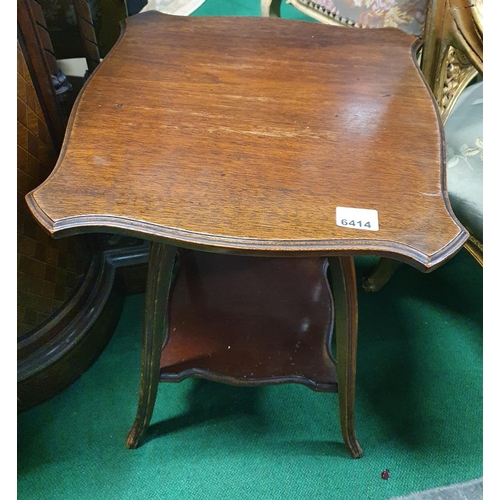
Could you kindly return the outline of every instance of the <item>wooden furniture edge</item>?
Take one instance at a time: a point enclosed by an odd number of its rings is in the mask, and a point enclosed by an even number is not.
[[[239,386],[259,386],[292,383],[303,385],[317,392],[337,392],[338,383],[331,384],[327,383],[318,383],[306,377],[298,375],[293,375],[268,378],[261,378],[257,379],[247,378],[236,378],[215,373],[207,370],[203,370],[194,368],[183,371],[177,374],[160,374],[160,382],[173,382],[177,383],[189,378],[200,378],[230,385]]]
[[[469,236],[468,232],[458,224],[459,231],[454,239],[434,254],[428,255],[413,247],[396,242],[356,239],[330,240],[260,240],[247,238],[225,237],[193,232],[115,216],[96,216],[92,215],[66,218],[55,222],[46,215],[37,203],[33,193],[28,193],[27,202],[38,221],[53,237],[58,238],[77,234],[107,232],[136,237],[202,251],[245,255],[286,256],[304,256],[304,251],[309,256],[350,255],[367,255],[391,257],[409,264],[424,272],[429,272],[444,262],[461,248]]]
[[[422,40],[408,34],[403,34],[413,40],[410,49],[413,63],[433,103],[440,132],[441,144],[441,189],[446,210],[459,230],[455,238],[437,252],[428,255],[411,246],[389,241],[380,243],[372,240],[354,239],[346,239],[339,242],[332,240],[260,240],[248,238],[227,237],[193,232],[175,228],[170,228],[155,224],[123,217],[99,215],[89,215],[70,217],[54,221],[43,211],[36,200],[36,192],[39,186],[26,195],[26,201],[37,221],[55,238],[84,233],[113,232],[203,251],[251,255],[294,256],[302,255],[305,251],[309,256],[350,255],[371,255],[393,258],[407,263],[424,272],[428,272],[436,268],[457,252],[467,240],[469,234],[455,216],[451,208],[446,189],[445,137],[437,103],[417,61],[417,52],[422,44]],[[59,158],[53,170],[42,185],[49,181],[56,173],[64,157],[67,148],[79,102],[88,84],[100,70],[107,59],[120,44],[126,32],[127,25],[138,15],[122,20],[120,37],[112,49],[86,82],[76,101],[70,116]],[[173,16],[155,11],[150,11],[140,14],[141,17]],[[282,19],[278,21],[291,24],[304,21]],[[400,31],[395,28],[384,28],[392,30]]]

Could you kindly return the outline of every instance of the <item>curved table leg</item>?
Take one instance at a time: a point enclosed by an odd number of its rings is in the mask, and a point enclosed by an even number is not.
[[[394,274],[402,262],[393,259],[385,258],[380,258],[374,270],[367,276],[363,277],[362,284],[364,291],[369,292],[377,292],[385,285]]]
[[[275,17],[280,18],[280,8],[281,0],[261,0],[261,17]]]
[[[150,246],[150,252],[145,301],[145,312],[143,330],[142,361],[140,391],[137,413],[132,427],[128,435],[126,443],[127,448],[137,448],[149,424],[153,411],[158,387],[161,352],[167,330],[167,307],[173,269],[177,250],[173,247],[165,244],[152,242]]]
[[[330,257],[329,262],[331,277],[334,306],[338,392],[341,429],[344,441],[350,453],[353,458],[360,458],[363,453],[355,435],[354,420],[354,409],[358,322],[358,311],[354,257]]]

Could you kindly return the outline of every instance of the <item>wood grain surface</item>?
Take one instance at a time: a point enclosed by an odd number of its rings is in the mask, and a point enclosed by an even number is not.
[[[327,278],[327,260],[320,258],[264,258],[224,255],[180,249],[179,274],[173,286],[169,306],[169,332],[161,355],[160,376],[161,381],[178,382],[193,376],[236,385],[256,385],[294,382],[304,384],[317,391],[337,392],[336,370],[331,350],[333,330],[333,302]]]
[[[94,231],[118,231],[202,250],[253,255],[382,255],[407,262],[424,271],[431,270],[455,253],[467,239],[467,232],[451,213],[445,187],[443,133],[436,105],[415,63],[416,39],[395,29],[353,30],[284,19],[176,17],[151,11],[128,18],[122,38],[89,80],[74,108],[59,161],[51,178],[27,196],[28,204],[41,224],[55,236]],[[379,231],[356,230],[336,225],[335,214],[337,206],[378,210]]]

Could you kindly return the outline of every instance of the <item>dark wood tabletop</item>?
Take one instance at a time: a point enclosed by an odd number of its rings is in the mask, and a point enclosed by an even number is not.
[[[128,18],[119,42],[90,78],[74,106],[58,164],[46,182],[26,196],[35,217],[54,236],[96,231],[117,231],[206,251],[274,256],[367,254],[394,257],[425,271],[432,269],[455,253],[467,239],[467,233],[451,212],[445,188],[445,158],[443,132],[436,105],[415,63],[418,40],[396,29],[357,30],[282,19],[225,17],[176,17],[152,11]],[[337,208],[376,210],[378,229],[362,227],[356,217],[336,221]]]

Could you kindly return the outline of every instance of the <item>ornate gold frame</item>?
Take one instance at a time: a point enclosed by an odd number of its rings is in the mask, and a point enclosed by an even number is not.
[[[469,238],[464,245],[464,247],[474,258],[482,267],[483,265],[483,246],[481,242],[472,236],[469,236]]]
[[[483,71],[482,30],[482,2],[467,0],[431,0],[429,3],[423,39],[424,40],[421,67],[424,75],[431,88],[440,109],[444,124],[458,97],[463,90],[478,73]],[[476,24],[476,17],[480,24]],[[475,16],[470,12],[476,12]]]

